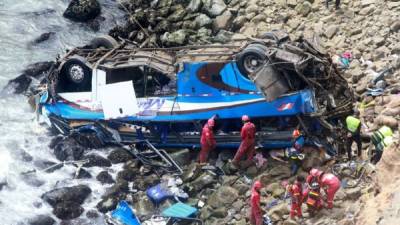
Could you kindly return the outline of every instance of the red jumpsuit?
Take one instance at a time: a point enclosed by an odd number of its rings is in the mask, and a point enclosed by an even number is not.
[[[205,163],[207,160],[209,152],[215,148],[216,146],[216,141],[213,133],[213,129],[207,124],[205,124],[202,130],[201,138],[200,142],[201,146],[201,149],[199,157],[199,162],[201,163]]]
[[[333,208],[333,200],[336,193],[339,189],[341,184],[340,180],[334,175],[330,173],[326,173],[328,174],[323,174],[321,178],[321,187],[324,189],[327,196],[327,202],[328,208]]]
[[[243,126],[241,130],[241,135],[242,141],[239,148],[234,157],[233,162],[237,164],[241,159],[246,152],[247,157],[247,161],[251,161],[253,159],[255,151],[255,135],[256,131],[255,126],[254,124],[250,122],[246,122]]]
[[[318,182],[320,185],[320,187],[324,189],[327,196],[327,208],[333,208],[333,200],[336,193],[339,189],[341,184],[339,179],[334,175],[330,173],[324,174],[326,173],[322,174]],[[310,183],[313,177],[310,174],[307,178],[307,183]]]
[[[262,214],[260,204],[260,194],[257,189],[256,191],[254,188],[252,190],[250,202],[251,206],[250,219],[250,223],[254,225],[262,225],[263,221],[262,220]]]
[[[302,206],[303,199],[303,195],[302,187],[301,183],[300,183],[296,181],[294,184],[289,187],[289,192],[291,196],[291,205],[290,216],[293,220],[295,216],[302,217],[301,204]]]

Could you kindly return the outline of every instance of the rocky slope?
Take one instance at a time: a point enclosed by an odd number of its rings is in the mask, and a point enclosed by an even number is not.
[[[150,18],[145,24],[146,33],[152,34],[153,43],[166,46],[213,41],[225,42],[228,38],[239,38],[245,36],[257,36],[274,29],[282,29],[288,31],[293,39],[301,37],[307,38],[317,37],[322,45],[333,55],[340,55],[348,50],[353,56],[349,68],[343,72],[354,88],[357,98],[356,110],[360,111],[369,133],[384,124],[394,128],[396,140],[398,140],[398,124],[399,105],[395,99],[399,91],[398,79],[400,75],[400,33],[400,2],[396,0],[364,0],[343,0],[340,10],[335,11],[332,2],[329,9],[325,9],[325,0],[287,0],[265,1],[258,0],[240,1],[205,0],[177,1],[160,0],[152,2],[158,4],[151,7],[136,5],[139,1],[125,1],[125,6],[139,22],[144,18]],[[380,191],[371,184],[365,184],[355,188],[341,190],[337,197],[337,206],[331,211],[323,211],[316,218],[306,219],[298,223],[305,224],[364,224],[368,221],[372,224],[379,220],[384,224],[393,224],[394,203],[397,196],[392,194],[397,188],[383,186],[381,194],[375,195]],[[215,194],[209,197],[208,203],[201,211],[201,218],[205,219],[207,224],[246,224],[244,219],[247,211],[248,186],[238,181],[229,181],[229,177],[225,177],[221,187],[217,188]],[[372,88],[371,80],[375,78],[378,72],[391,67],[391,72],[385,78],[388,85],[382,97],[367,96],[365,92],[367,88]],[[283,190],[278,181],[288,175],[281,175],[274,178],[265,180],[266,187],[264,191],[265,203],[272,201],[271,198],[279,196]],[[142,39],[137,38],[141,31],[129,21],[126,26],[115,29],[110,33],[121,35],[132,40],[140,42],[146,39],[145,35],[139,35]],[[295,221],[287,220],[287,204],[281,203],[268,210],[271,217],[280,224],[297,224]],[[365,215],[376,209],[377,204],[383,208],[392,211],[382,214],[379,210],[369,221]],[[286,166],[277,166],[264,172],[265,177],[272,177],[275,170],[284,173]],[[393,178],[388,175],[386,180],[380,180],[381,183],[391,183]],[[385,173],[388,168],[384,166],[379,166],[379,174]],[[233,196],[232,199],[218,198],[218,196]],[[363,146],[366,150],[370,145],[366,141]],[[223,185],[228,183],[231,189]],[[390,200],[385,200],[388,196],[392,196]]]

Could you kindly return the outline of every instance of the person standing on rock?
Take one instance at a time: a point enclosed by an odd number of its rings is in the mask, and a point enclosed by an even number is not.
[[[302,212],[301,207],[303,200],[303,192],[302,185],[305,180],[303,176],[297,176],[295,182],[294,180],[293,184],[288,185],[287,190],[291,197],[291,206],[290,215],[291,219],[294,219],[296,216],[300,218],[302,217]]]
[[[387,126],[382,126],[379,130],[374,132],[371,137],[372,143],[373,143],[375,147],[375,151],[371,159],[371,163],[375,164],[379,162],[382,156],[384,149],[389,146],[393,141],[393,137],[392,139],[393,132],[391,128]]]
[[[311,183],[316,179],[320,186],[325,191],[327,198],[326,200],[327,204],[327,208],[329,209],[333,208],[333,203],[334,197],[336,193],[339,189],[341,184],[340,180],[334,175],[330,173],[324,173],[324,172],[314,168],[310,170],[310,173],[306,180],[307,184],[311,185]]]
[[[250,120],[249,116],[243,114],[242,119],[243,125],[241,131],[241,138],[242,140],[238,150],[237,151],[232,162],[234,165],[238,166],[240,161],[244,155],[246,153],[248,165],[249,164],[250,164],[254,156],[255,152],[255,136],[256,130],[255,126]]]
[[[295,175],[300,167],[304,156],[305,155],[301,154],[301,149],[303,148],[305,140],[298,129],[295,129],[292,134],[293,140],[294,138],[293,147],[289,149],[288,154],[289,161],[290,165],[291,172],[291,176]]]
[[[362,148],[361,135],[360,136],[361,130],[361,121],[357,118],[353,116],[347,116],[346,119],[347,138],[346,141],[346,150],[348,155],[348,159],[351,160],[352,158],[352,149],[351,147],[353,142],[357,142],[357,154],[359,158],[361,155]]]
[[[208,159],[209,152],[216,148],[216,141],[214,136],[215,118],[216,117],[211,117],[204,126],[202,130],[200,142],[201,146],[201,150],[199,156],[199,163],[206,163]]]
[[[263,223],[262,217],[263,218],[260,202],[261,198],[260,193],[262,186],[261,182],[257,180],[257,181],[254,182],[251,192],[250,203],[251,208],[250,215],[250,223],[254,225],[262,225]]]
[[[336,10],[340,9],[340,0],[335,0],[335,8]],[[332,0],[327,0],[325,1],[326,5],[326,8],[329,9],[329,2]]]

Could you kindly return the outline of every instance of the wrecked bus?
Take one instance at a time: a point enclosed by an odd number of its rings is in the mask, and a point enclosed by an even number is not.
[[[149,140],[153,145],[166,148],[185,147],[198,147],[201,129],[205,121],[214,115],[218,115],[216,138],[218,148],[237,148],[240,142],[241,115],[248,114],[257,127],[257,142],[259,147],[268,148],[280,148],[292,146],[291,136],[293,129],[301,127],[308,136],[322,136],[322,132],[334,134],[340,117],[351,113],[352,94],[349,88],[327,56],[310,42],[290,42],[287,35],[278,32],[265,34],[263,38],[242,40],[230,45],[189,46],[174,48],[141,48],[125,43],[119,44],[109,36],[96,38],[89,46],[74,49],[58,61],[48,76],[47,92],[42,94],[40,103],[41,111],[49,125],[64,135],[77,131],[81,134],[95,136],[102,143],[114,142],[131,143],[137,140]]]

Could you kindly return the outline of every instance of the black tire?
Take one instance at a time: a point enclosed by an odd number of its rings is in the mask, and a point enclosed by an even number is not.
[[[86,60],[82,57],[77,56],[73,56],[66,61],[61,67],[60,74],[62,78],[61,82],[64,82],[66,87],[68,87],[66,91],[74,92],[87,91],[91,91],[92,70],[85,64]]]
[[[104,35],[104,36],[97,37],[93,39],[90,43],[90,47],[93,49],[102,48],[108,49],[112,49],[118,46],[118,42],[112,37],[108,35]]]
[[[267,32],[262,34],[258,37],[261,39],[267,39],[271,40],[278,41],[278,37],[272,32]]]
[[[248,45],[242,52],[238,54],[237,59],[237,64],[238,68],[242,75],[243,75],[248,78],[249,77],[248,75],[256,71],[264,65],[267,59],[266,54],[267,48],[265,45],[257,43],[253,43],[253,44]]]

